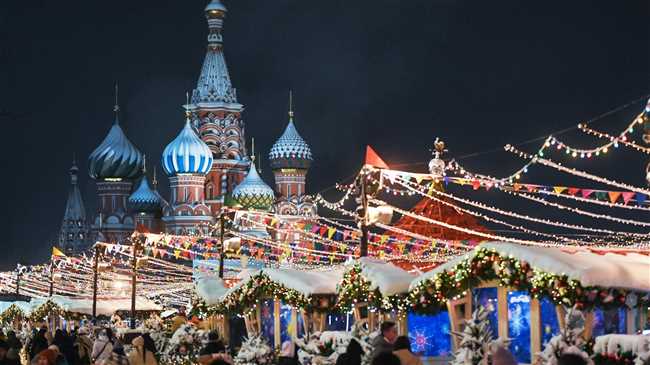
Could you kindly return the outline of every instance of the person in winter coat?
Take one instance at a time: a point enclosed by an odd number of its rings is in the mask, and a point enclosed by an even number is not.
[[[130,365],[159,365],[155,357],[155,347],[153,348],[149,345],[143,336],[140,336],[132,340],[133,350],[129,355],[128,358]]]
[[[380,333],[372,340],[373,350],[371,354],[371,360],[381,353],[386,352],[393,352],[393,345],[397,337],[397,328],[395,322],[389,321],[383,321],[380,326]]]
[[[108,329],[103,330],[95,341],[93,346],[92,355],[92,362],[96,362],[105,360],[110,355],[113,350],[112,331]]]
[[[100,362],[96,363],[96,365],[130,365],[128,358],[124,351],[124,347],[120,343],[116,343],[109,357],[104,360]]]
[[[92,358],[93,344],[92,340],[88,337],[88,328],[83,327],[78,330],[76,338],[73,345],[73,365],[90,365]]]
[[[364,354],[364,352],[361,346],[357,340],[351,339],[346,349],[346,352],[342,354],[337,358],[336,365],[361,365]]]
[[[412,353],[411,348],[410,339],[406,336],[399,336],[396,340],[394,346],[394,350],[393,352],[400,360],[401,365],[422,365],[422,362],[420,358]]]
[[[0,365],[20,365],[20,363],[18,359],[10,359],[8,356],[9,349],[9,345],[4,341],[0,339]]]
[[[208,341],[204,347],[200,350],[198,362],[202,364],[209,364],[218,363],[218,359],[226,363],[229,363],[226,358],[227,354],[225,354],[226,349],[224,344],[219,338],[218,331],[212,331],[208,333]]]
[[[33,339],[29,350],[30,358],[34,359],[39,353],[47,349],[49,344],[46,338],[47,329],[43,326],[35,335]]]
[[[23,346],[21,342],[17,337],[14,331],[10,330],[7,334],[7,341],[8,351],[6,357],[11,361],[16,360],[19,364],[20,360],[20,352]]]

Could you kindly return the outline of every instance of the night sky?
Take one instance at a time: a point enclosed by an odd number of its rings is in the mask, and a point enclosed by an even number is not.
[[[437,135],[447,141],[450,158],[485,152],[461,161],[475,170],[499,176],[519,166],[523,161],[501,150],[504,144],[524,142],[572,126],[650,93],[648,1],[473,1],[459,0],[349,1],[225,0],[228,10],[224,34],[226,60],[240,102],[245,105],[246,138],[256,137],[256,148],[263,156],[262,172],[268,184],[273,182],[266,154],[287,123],[288,90],[293,88],[297,127],[316,157],[308,176],[308,191],[318,192],[355,173],[360,165],[364,146],[371,143],[386,161],[410,170],[423,171],[431,143]],[[89,217],[95,211],[94,184],[87,174],[87,157],[105,136],[113,120],[113,84],[119,82],[122,125],[131,141],[154,163],[182,126],[185,92],[194,88],[205,53],[207,26],[203,13],[206,1],[2,1],[0,8],[0,120],[2,124],[2,204],[0,269],[14,268],[15,262],[34,263],[45,261],[59,229],[69,186],[68,168],[75,153],[82,172],[80,185]],[[576,165],[641,187],[645,184],[642,171],[647,161],[641,154],[622,154]],[[642,100],[593,124],[595,128],[618,133],[646,103]],[[541,167],[527,182],[588,185]],[[583,147],[593,147],[599,142],[574,131],[561,136]],[[481,198],[499,204],[499,193],[492,192]],[[521,147],[531,152],[539,141]],[[161,178],[161,190],[166,191],[167,179]],[[336,198],[336,193],[328,190],[327,197]]]

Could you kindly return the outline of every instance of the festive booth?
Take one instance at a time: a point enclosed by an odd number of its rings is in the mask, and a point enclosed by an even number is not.
[[[338,298],[337,307],[345,313],[353,312],[355,321],[367,320],[369,329],[374,330],[383,319],[390,319],[399,324],[399,333],[406,333],[406,322],[403,315],[406,311],[404,298],[414,277],[406,271],[391,263],[384,261],[367,257],[364,257],[346,265],[346,271],[337,289]]]
[[[298,336],[311,328],[315,330],[320,330],[325,327],[328,319],[327,312],[334,307],[336,291],[336,285],[341,279],[343,271],[339,269],[305,271],[286,268],[266,268],[262,270],[245,271],[240,274],[241,281],[226,291],[217,305],[207,307],[219,312],[226,313],[243,313],[246,331],[249,335],[260,334],[269,339],[271,345],[277,347],[284,341]]]
[[[482,244],[467,254],[450,261],[422,275],[411,283],[408,301],[412,310],[421,313],[436,313],[447,310],[452,331],[460,331],[463,320],[471,317],[474,308],[480,305],[487,308],[490,326],[495,337],[510,338],[510,350],[520,363],[532,363],[534,355],[563,327],[566,308],[574,306],[586,313],[584,338],[610,333],[633,333],[643,325],[650,296],[650,258],[647,251],[621,250],[599,250],[584,248],[525,246],[509,243],[494,242]]]

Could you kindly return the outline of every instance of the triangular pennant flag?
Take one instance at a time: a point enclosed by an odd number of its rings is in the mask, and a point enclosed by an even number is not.
[[[646,199],[646,195],[642,193],[636,193],[636,200],[638,204],[642,204],[644,203]]]
[[[560,194],[566,190],[568,188],[561,186],[554,186],[553,189],[554,192],[559,195]]]
[[[388,166],[369,145],[368,145],[366,149],[366,153],[364,165],[369,165],[378,168],[382,169],[386,169],[390,168]]]
[[[380,238],[380,243],[383,244],[388,240],[389,236],[387,235],[382,235]]]
[[[626,204],[634,197],[635,193],[633,192],[623,192],[621,193],[624,203],[625,204]]]
[[[593,192],[593,190],[589,189],[582,189],[582,197],[585,198],[589,197]]]
[[[320,231],[321,227],[317,225],[313,224],[315,225],[312,225],[311,230],[312,233],[318,233]]]
[[[596,199],[601,200],[608,200],[608,196],[607,192],[603,191],[596,191],[594,195],[595,195]]]
[[[174,250],[174,255],[176,259],[179,259],[181,254],[181,251],[179,250]]]
[[[66,257],[66,255],[56,247],[52,247],[52,256],[57,257]]]
[[[572,188],[568,188],[568,194],[573,196],[577,195],[577,194],[580,190],[579,188],[571,187]]]
[[[513,184],[513,190],[515,191],[519,191],[521,187],[521,185],[517,183]]]
[[[347,240],[347,239],[350,235],[350,231],[348,230],[344,230],[343,233],[343,240]]]
[[[327,235],[328,239],[330,239],[331,240],[334,234],[335,232],[336,234],[336,229],[331,227],[327,229]]]
[[[621,192],[610,191],[609,193],[608,191],[609,198],[612,203],[615,203],[621,194]]]
[[[537,186],[533,185],[525,185],[527,190],[530,192],[534,192],[533,193],[537,191]]]
[[[322,236],[324,236],[327,232],[327,227],[323,226],[321,226],[318,233]]]
[[[474,190],[478,190],[480,188],[481,184],[479,180],[475,180],[472,182],[472,186]]]

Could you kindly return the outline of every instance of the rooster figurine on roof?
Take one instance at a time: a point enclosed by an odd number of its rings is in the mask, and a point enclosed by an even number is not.
[[[435,181],[441,179],[445,176],[446,163],[440,158],[442,154],[447,151],[445,148],[445,143],[437,137],[434,142],[434,150],[431,151],[434,157],[428,164],[430,174],[431,174]]]

